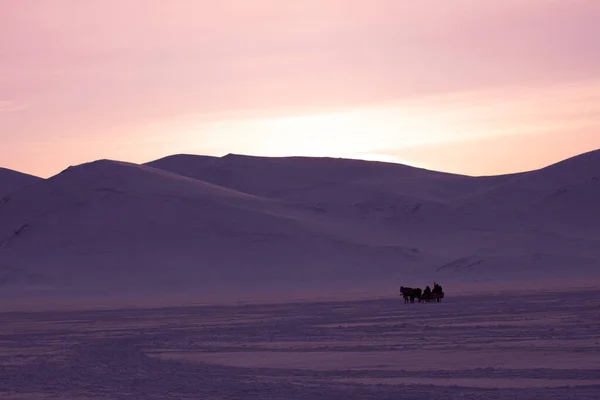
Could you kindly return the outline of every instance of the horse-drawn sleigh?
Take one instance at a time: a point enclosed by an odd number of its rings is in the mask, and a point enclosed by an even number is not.
[[[400,287],[400,294],[404,299],[404,303],[414,303],[416,298],[419,303],[424,302],[441,302],[444,297],[444,293],[441,286],[436,283],[433,290],[432,290],[427,286],[424,292],[419,288]]]

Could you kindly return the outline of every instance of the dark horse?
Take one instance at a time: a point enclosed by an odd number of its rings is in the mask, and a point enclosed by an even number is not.
[[[401,286],[400,289],[400,295],[402,295],[404,299],[405,303],[414,303],[415,298],[420,299],[422,294],[422,290],[419,288],[410,288]]]

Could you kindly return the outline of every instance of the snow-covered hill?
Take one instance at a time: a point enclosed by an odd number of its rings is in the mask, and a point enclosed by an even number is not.
[[[0,167],[0,198],[2,198],[10,193],[23,187],[34,183],[42,179],[41,178],[11,170]]]
[[[236,191],[149,167],[111,161],[99,161],[72,168],[56,176],[13,194],[9,200],[0,206],[0,281],[9,286],[117,288],[203,288],[219,285],[231,287],[271,285],[292,286],[306,282],[346,280],[366,280],[397,274],[414,266],[407,261],[420,256],[415,251],[400,244],[383,246],[357,241],[353,235],[344,235],[316,222],[303,218],[302,214],[276,201]]]
[[[51,178],[30,183],[6,196],[0,206],[0,290],[109,290],[128,293],[143,290],[190,291],[320,287],[324,290],[340,285],[358,286],[372,282],[398,283],[429,279],[516,279],[598,275],[600,258],[600,182],[600,152],[592,152],[540,170],[521,174],[491,177],[470,177],[425,170],[397,164],[328,158],[267,158],[231,155],[220,158],[188,155],[172,156],[143,165],[104,160],[72,167]]]
[[[492,226],[501,220],[504,224],[508,224],[537,231],[547,231],[587,239],[600,240],[600,150],[583,154],[541,169],[516,176],[512,179],[465,199],[461,205],[461,210],[465,212],[476,213],[487,226]]]
[[[422,169],[399,164],[349,159],[298,157],[259,157],[230,154],[220,158],[190,155],[174,155],[150,162],[145,165],[245,192],[271,198],[284,198],[322,190],[334,190],[341,186],[363,183],[383,186],[386,190],[390,189],[399,191],[404,195],[418,194],[426,198],[447,199],[485,186],[484,180]],[[493,177],[492,181],[504,181],[505,177]],[[343,197],[334,193],[333,197]]]

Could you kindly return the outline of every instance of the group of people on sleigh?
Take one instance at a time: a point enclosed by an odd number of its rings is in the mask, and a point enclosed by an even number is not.
[[[438,283],[434,282],[434,286],[433,290],[428,286],[427,285],[423,293],[423,296],[431,296],[432,294],[437,295],[442,295],[443,293],[442,287]]]

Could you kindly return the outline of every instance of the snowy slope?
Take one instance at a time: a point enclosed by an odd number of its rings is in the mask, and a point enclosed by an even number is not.
[[[447,259],[436,269],[468,276],[474,275],[502,277],[518,274],[561,274],[565,271],[596,271],[599,246],[597,232],[600,227],[596,179],[600,169],[600,150],[566,160],[538,171],[516,174],[476,178],[435,172],[394,164],[347,160],[298,158],[261,158],[230,155],[222,158],[206,158],[187,155],[171,156],[150,164],[192,177],[200,177],[224,186],[231,186],[252,192],[256,190],[250,175],[256,173],[267,178],[261,183],[270,189],[262,191],[298,208],[304,207],[312,213],[306,217],[321,221],[328,221],[331,226],[384,243],[400,242],[430,255],[435,259]]]
[[[597,274],[600,257],[597,171],[599,170],[597,151],[536,171],[514,175],[475,178],[429,171],[401,165],[353,160],[309,158],[265,158],[231,155],[221,158],[194,156],[173,156],[143,165],[104,160],[73,167],[49,179],[36,182],[12,193],[0,205],[0,287],[13,289],[26,288],[142,290],[203,290],[219,288],[283,288],[324,286],[342,283],[359,285],[371,281],[399,282],[418,277],[449,279],[508,279]]]
[[[406,233],[417,230],[444,229],[457,221],[451,209],[452,201],[480,192],[504,182],[512,177],[475,178],[426,170],[398,164],[345,159],[298,157],[255,157],[230,154],[221,158],[187,155],[170,156],[147,164],[151,166],[243,192],[255,194],[277,200],[298,212],[305,218],[328,224],[331,229],[340,229],[348,234],[380,238],[383,244],[406,240]]]
[[[320,225],[302,219],[277,202],[144,166],[110,161],[99,161],[70,169],[52,178],[13,194],[10,200],[0,206],[0,255],[1,281],[8,285],[38,285],[44,287],[136,287],[204,287],[218,283],[235,286],[241,284],[270,285],[274,282],[293,282],[343,278],[366,279],[402,272],[399,261],[419,257],[411,249],[400,246],[373,246],[331,233]]]
[[[41,178],[11,170],[0,167],[0,198],[2,198],[10,193],[23,187],[34,183],[42,179]]]
[[[501,221],[506,224],[527,229],[549,231],[579,237],[600,239],[600,149],[565,160],[542,169],[522,174],[504,183],[465,199],[460,208],[462,212],[478,214],[479,220],[490,226],[494,226]]]
[[[415,190],[426,193],[418,193],[431,197],[448,196],[448,191],[464,189],[472,190],[478,180],[466,177],[427,170],[399,164],[347,159],[299,157],[258,157],[230,154],[221,158],[187,155],[175,155],[151,162],[146,165],[244,192],[271,198],[289,197],[304,192],[331,188],[336,186],[362,182],[377,183],[388,186],[395,185],[406,194]],[[424,179],[431,179],[436,181],[435,185],[411,185],[411,182],[418,182]]]

